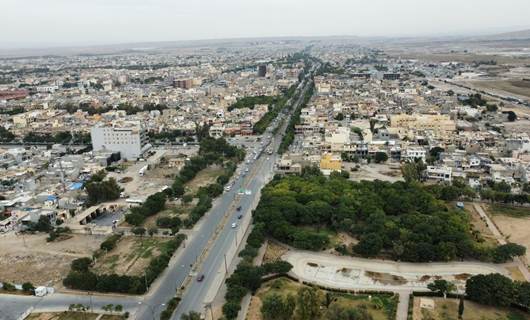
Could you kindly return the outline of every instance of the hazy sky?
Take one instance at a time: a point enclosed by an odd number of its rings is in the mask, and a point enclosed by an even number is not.
[[[530,28],[530,0],[0,0],[0,47],[123,43],[127,42],[206,39],[241,37],[348,35],[371,36],[476,34]]]

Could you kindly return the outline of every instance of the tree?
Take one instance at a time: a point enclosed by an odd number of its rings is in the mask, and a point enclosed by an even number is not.
[[[321,296],[321,292],[317,289],[313,287],[303,287],[298,290],[297,296],[297,306],[296,310],[298,319],[303,320],[309,320],[318,319],[320,315]]]
[[[102,305],[102,310],[106,311],[107,312],[112,313],[114,310],[114,305],[112,304],[108,304],[103,306]]]
[[[35,288],[32,283],[28,282],[26,282],[22,284],[22,290],[25,292],[32,292],[36,289]]]
[[[345,117],[344,116],[342,113],[338,113],[335,118],[336,121],[340,121],[344,120]]]
[[[83,257],[85,258],[79,258],[72,261],[71,265],[71,269],[75,271],[84,272],[88,271],[92,263],[92,259],[87,257]]]
[[[462,319],[464,311],[465,306],[464,305],[464,298],[461,296],[459,300],[458,314],[458,318],[461,319]]]
[[[193,198],[193,196],[189,194],[187,194],[183,196],[181,200],[183,204],[187,205],[188,204],[192,202]]]
[[[53,228],[50,221],[49,217],[44,215],[41,215],[38,220],[38,222],[34,224],[33,228],[35,231],[44,232],[50,232]]]
[[[516,113],[512,111],[508,111],[507,114],[507,118],[509,122],[514,122],[517,118],[517,117]]]
[[[282,320],[287,320],[292,319],[292,315],[294,311],[296,305],[295,298],[291,295],[289,295],[284,299],[280,294],[274,293],[267,295],[263,301],[263,304],[261,308],[261,312],[264,320],[273,320],[277,319]]]
[[[123,311],[123,306],[120,304],[118,304],[114,306],[114,311],[118,313],[119,313]]]
[[[239,301],[227,301],[223,306],[222,311],[223,309],[223,313],[227,319],[233,319],[237,318],[238,313],[241,308],[241,305]]]
[[[200,320],[201,318],[201,317],[200,313],[193,311],[191,311],[187,314],[183,314],[180,319],[183,320]]]
[[[376,163],[380,163],[385,162],[388,160],[388,156],[386,152],[377,152],[375,153],[375,157],[374,159]]]
[[[148,230],[149,237],[150,236],[152,237],[153,235],[158,234],[158,228],[154,227],[150,227]]]
[[[434,292],[441,294],[446,298],[447,294],[450,293],[456,289],[455,285],[451,282],[444,280],[436,280],[433,282],[428,284],[428,289]]]
[[[493,259],[495,263],[502,263],[510,260],[514,257],[520,256],[524,256],[526,253],[526,247],[513,243],[506,243],[508,244],[501,245],[495,248],[493,255]]]
[[[466,296],[471,300],[480,303],[495,306],[500,306],[504,307],[510,305],[514,299],[515,292],[513,283],[510,279],[500,274],[490,274],[486,275],[477,275],[470,278],[466,281]]]
[[[131,230],[133,234],[141,236],[145,235],[146,231],[146,229],[142,227],[136,227]]]
[[[383,241],[380,235],[376,233],[371,233],[362,236],[359,243],[354,247],[354,251],[364,256],[369,257],[377,255],[383,247]]]
[[[530,307],[530,283],[528,282],[516,282],[516,293],[517,291],[516,299],[516,303],[528,307]]]

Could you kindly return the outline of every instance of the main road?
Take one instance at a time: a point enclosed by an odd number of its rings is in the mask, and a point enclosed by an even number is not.
[[[197,269],[197,274],[206,276],[202,282],[194,280],[190,282],[172,319],[180,319],[181,315],[190,311],[205,312],[213,290],[213,296],[218,288],[220,276],[223,281],[225,267],[225,263],[229,265],[231,261],[225,261],[225,256],[230,258],[236,250],[245,231],[239,229],[246,227],[244,222],[250,220],[251,211],[255,208],[259,200],[259,194],[262,187],[269,181],[273,174],[274,164],[277,158],[276,152],[271,155],[264,153],[250,165],[248,176],[237,180],[237,187],[233,188],[234,195],[226,197],[228,203],[220,209],[224,212],[228,212],[228,218],[221,222],[221,230],[208,252],[203,264]],[[307,78],[302,83],[298,92],[299,94],[284,122],[276,121],[281,127],[276,134],[270,134],[271,138],[266,140],[262,148],[276,151],[280,143],[292,113],[303,102],[303,97],[309,86],[310,82]],[[239,197],[235,194],[241,187],[247,191],[245,195]],[[242,223],[238,217],[243,214]],[[233,229],[233,223],[236,223],[237,227]],[[268,131],[273,133],[273,127]],[[241,207],[240,211],[236,210],[237,207]],[[269,143],[268,148],[264,147]]]

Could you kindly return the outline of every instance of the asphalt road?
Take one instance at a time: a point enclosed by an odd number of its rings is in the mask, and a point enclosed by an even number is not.
[[[230,216],[212,247],[202,266],[198,271],[198,275],[205,274],[204,280],[199,282],[194,279],[189,285],[172,319],[180,319],[182,314],[193,310],[199,312],[207,312],[206,309],[208,301],[205,300],[210,291],[215,284],[215,276],[217,272],[224,269],[225,257],[238,244],[245,230],[238,232],[238,230],[231,227],[232,223],[237,221],[237,214],[242,213],[249,216],[259,200],[258,196],[261,189],[269,180],[273,174],[274,164],[277,158],[276,152],[272,155],[262,154],[260,158],[251,164],[249,176],[244,179],[244,181],[238,180],[238,184],[242,183],[246,185],[246,189],[250,190],[252,194],[243,196],[236,200],[231,209],[229,204],[221,209],[224,210],[230,210]],[[281,142],[283,134],[289,121],[284,121],[281,129],[272,137],[269,147],[276,151]],[[306,82],[301,94],[299,98],[291,109],[291,113],[302,102],[305,91],[308,87]],[[232,209],[237,206],[241,206],[241,212]],[[224,198],[231,198],[230,195],[225,194]],[[238,188],[232,188],[232,193]],[[229,260],[226,264],[230,264]]]

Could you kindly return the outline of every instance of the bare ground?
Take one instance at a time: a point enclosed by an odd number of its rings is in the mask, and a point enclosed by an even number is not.
[[[36,285],[52,285],[61,281],[70,268],[71,261],[77,258],[82,257],[91,256],[92,252],[99,247],[100,243],[103,241],[103,237],[83,235],[73,235],[69,240],[50,242],[46,242],[47,235],[43,234],[18,236],[12,234],[8,234],[0,238],[0,279],[19,284],[26,282],[30,282]]]
[[[518,218],[502,215],[495,214],[491,216],[493,220],[504,236],[510,241],[524,246],[527,248],[526,261],[527,265],[530,261],[530,218]]]

